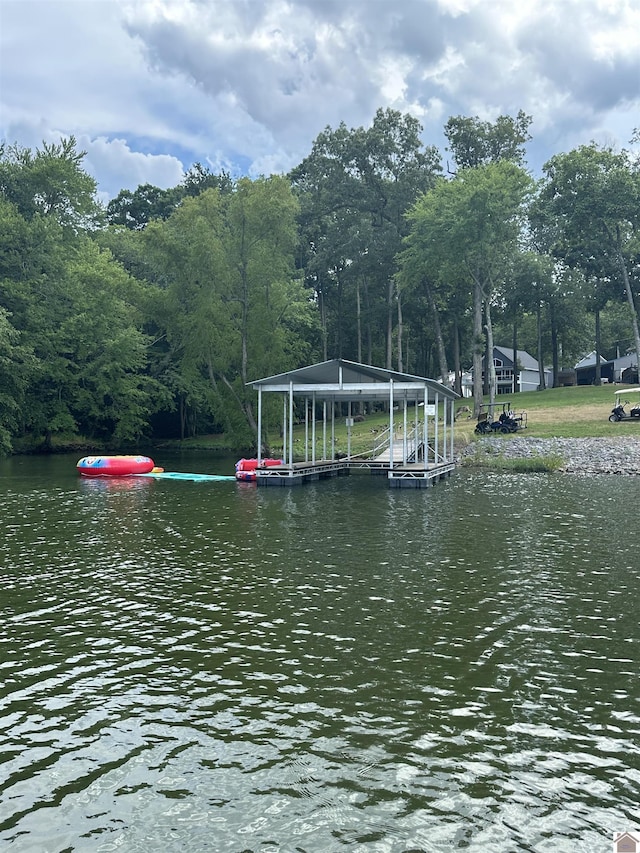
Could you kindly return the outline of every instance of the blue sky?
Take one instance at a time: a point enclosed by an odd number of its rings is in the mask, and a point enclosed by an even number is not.
[[[0,138],[31,149],[73,134],[86,154],[85,167],[96,179],[103,199],[146,182],[162,187],[175,186],[194,161],[234,175],[284,173],[308,154],[315,138],[326,126],[367,126],[380,106],[415,114],[424,128],[423,141],[444,151],[443,125],[451,115],[477,116],[488,121],[522,109],[533,118],[527,161],[535,173],[551,155],[591,141],[627,148],[634,128],[640,126],[640,2],[631,0],[304,0],[0,0]]]

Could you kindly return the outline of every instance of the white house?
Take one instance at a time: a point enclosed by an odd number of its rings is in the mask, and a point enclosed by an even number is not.
[[[473,393],[473,384],[472,373],[469,371],[463,371],[461,375],[461,386],[462,396],[466,398],[471,397]],[[450,371],[447,379],[440,377],[438,381],[453,389],[455,388],[455,372]]]

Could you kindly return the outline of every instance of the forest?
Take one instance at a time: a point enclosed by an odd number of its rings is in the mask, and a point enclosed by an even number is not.
[[[143,442],[224,433],[233,449],[252,449],[258,444],[254,396],[245,383],[307,364],[338,357],[447,381],[459,392],[463,370],[482,375],[483,356],[497,345],[527,350],[555,374],[592,350],[606,358],[640,350],[640,162],[632,148],[619,150],[590,143],[550,158],[537,178],[528,170],[525,153],[532,118],[521,112],[488,123],[476,117],[452,116],[445,125],[446,151],[421,142],[422,127],[413,116],[381,108],[367,128],[327,127],[314,141],[309,154],[289,174],[235,179],[194,163],[175,188],[163,189],[146,184],[102,204],[73,137],[31,151],[5,142],[0,147],[0,453],[53,449],[74,444],[93,448],[134,447]],[[490,366],[483,384],[474,385],[475,408],[496,383]]]

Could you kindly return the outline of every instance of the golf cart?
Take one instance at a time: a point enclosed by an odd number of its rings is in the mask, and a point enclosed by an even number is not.
[[[635,388],[629,388],[615,391],[615,403],[613,408],[609,417],[609,422],[618,422],[631,419],[640,420],[640,387]],[[631,406],[629,412],[625,411],[625,406]],[[627,397],[631,399],[623,399]]]
[[[516,412],[512,410],[510,402],[506,402],[501,404],[495,403],[482,405],[479,412],[475,429],[475,433],[482,435],[497,433],[506,434],[513,433],[527,426],[527,415],[526,411]],[[496,409],[500,404],[502,407],[502,412],[496,416]]]

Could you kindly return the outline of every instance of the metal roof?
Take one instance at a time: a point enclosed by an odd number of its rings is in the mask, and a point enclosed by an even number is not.
[[[288,392],[292,390],[294,395],[313,395],[320,400],[358,400],[369,401],[389,399],[393,384],[393,399],[423,400],[426,390],[428,402],[435,401],[436,394],[443,399],[457,399],[459,395],[448,387],[434,380],[341,359],[334,359],[246,383],[256,390]]]

